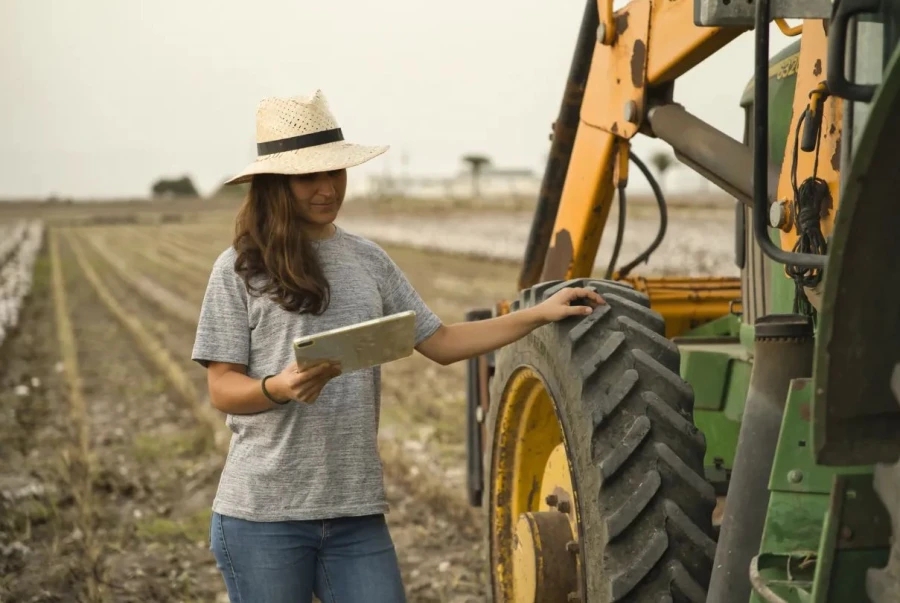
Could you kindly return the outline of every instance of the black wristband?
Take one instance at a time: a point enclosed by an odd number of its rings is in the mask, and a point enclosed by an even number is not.
[[[280,405],[284,405],[290,402],[290,399],[282,401],[275,399],[268,391],[266,387],[266,381],[275,375],[267,375],[262,378],[261,383],[261,388],[265,396],[271,401],[276,404]]]

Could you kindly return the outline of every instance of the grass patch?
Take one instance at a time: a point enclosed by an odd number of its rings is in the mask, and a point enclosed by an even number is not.
[[[212,509],[204,508],[184,518],[168,518],[158,517],[143,519],[136,524],[136,533],[139,538],[163,543],[175,540],[185,539],[193,543],[205,541],[208,536]]]
[[[132,447],[135,460],[153,462],[151,461],[169,460],[185,456],[204,453],[207,445],[207,435],[204,430],[197,428],[182,432],[163,434],[140,434],[134,439]]]

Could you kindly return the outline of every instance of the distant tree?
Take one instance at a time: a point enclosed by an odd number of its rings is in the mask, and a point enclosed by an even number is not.
[[[657,151],[652,155],[650,160],[659,175],[659,180],[664,181],[666,172],[675,165],[675,159],[668,151]]]
[[[472,181],[472,194],[473,198],[480,198],[481,194],[481,178],[484,168],[491,163],[490,158],[483,155],[472,154],[463,156],[462,160],[469,165]]]
[[[231,184],[224,184],[228,178],[225,178],[220,184],[217,190],[211,194],[211,198],[215,199],[220,198],[244,198],[249,190],[249,183]]]
[[[186,175],[176,179],[162,178],[158,179],[152,186],[151,191],[153,197],[199,197],[199,194],[190,177]]]

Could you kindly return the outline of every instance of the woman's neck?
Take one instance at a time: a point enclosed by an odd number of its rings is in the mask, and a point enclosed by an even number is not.
[[[332,223],[324,225],[309,225],[304,228],[304,231],[309,238],[313,240],[323,240],[332,237],[336,232],[336,226]]]

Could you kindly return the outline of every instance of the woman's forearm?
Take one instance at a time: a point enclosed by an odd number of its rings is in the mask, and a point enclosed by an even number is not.
[[[209,385],[211,402],[213,407],[222,412],[230,414],[249,414],[262,412],[278,407],[265,396],[262,390],[260,381],[236,371],[230,370],[211,379]],[[272,391],[273,381],[269,380],[266,385],[270,393],[275,396]]]
[[[547,322],[536,309],[532,307],[494,318],[476,321],[457,323],[441,327],[433,336],[421,344],[418,349],[423,355],[440,364],[445,365],[490,352],[505,346],[523,337]]]

